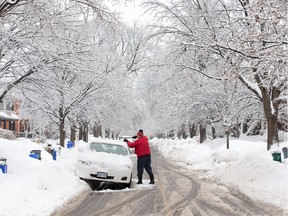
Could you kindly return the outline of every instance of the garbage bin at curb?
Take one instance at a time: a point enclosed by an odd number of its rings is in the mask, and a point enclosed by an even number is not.
[[[53,149],[52,154],[53,160],[56,160],[57,156],[57,152],[56,149]]]
[[[277,161],[281,163],[281,153],[277,152],[272,152],[272,156],[274,161]]]
[[[72,141],[68,141],[67,146],[68,149],[70,149],[74,147],[74,142]]]
[[[35,158],[41,160],[41,150],[34,150],[30,151],[30,152],[29,156],[33,158]]]
[[[7,173],[7,159],[5,158],[0,158],[0,168],[2,171],[2,173]]]
[[[288,158],[288,148],[286,147],[285,146],[282,150],[284,158],[284,159]]]

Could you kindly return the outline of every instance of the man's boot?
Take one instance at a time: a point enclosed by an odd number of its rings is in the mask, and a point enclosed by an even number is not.
[[[148,184],[154,184],[155,183],[154,180],[154,176],[152,172],[151,174],[149,174],[150,179],[150,183]]]
[[[142,184],[142,175],[136,175],[138,176],[138,180],[137,184]]]

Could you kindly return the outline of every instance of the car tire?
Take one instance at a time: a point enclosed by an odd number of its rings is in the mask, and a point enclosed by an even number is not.
[[[125,189],[126,187],[130,188],[132,183],[132,172],[131,174],[129,183],[123,185]]]
[[[92,191],[93,189],[93,191],[99,188],[100,184],[100,182],[93,180],[85,180],[85,181],[90,187]]]

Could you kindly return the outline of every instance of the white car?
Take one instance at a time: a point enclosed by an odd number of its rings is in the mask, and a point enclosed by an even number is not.
[[[125,187],[131,187],[133,165],[129,148],[126,143],[120,140],[96,139],[91,141],[86,145],[79,147],[78,160],[76,166],[76,174],[82,179],[90,182],[95,180],[95,183],[108,182],[121,184]]]

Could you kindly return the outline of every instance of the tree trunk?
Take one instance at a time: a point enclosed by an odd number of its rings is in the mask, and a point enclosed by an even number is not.
[[[181,131],[178,131],[177,134],[177,138],[180,139],[181,139]]]
[[[103,136],[102,131],[102,126],[100,124],[98,127],[98,131],[97,129],[98,133],[97,131],[98,137],[102,137]]]
[[[62,118],[59,125],[60,137],[60,146],[64,147],[65,142],[65,138],[66,134],[64,127],[64,119]]]
[[[212,139],[216,139],[216,131],[214,126],[213,125],[211,129],[212,131]]]
[[[267,122],[267,150],[269,150],[273,144],[278,143],[279,141],[277,123],[278,125],[278,104],[275,104],[274,102],[274,110],[272,110],[271,105],[272,105],[270,99],[269,95],[265,94],[265,96],[263,93],[263,106],[265,115]]]
[[[186,139],[187,138],[186,129],[186,124],[182,124],[181,129],[182,138]]]
[[[85,122],[83,126],[83,137],[82,137],[84,142],[88,142],[88,136],[89,132],[88,127],[88,123]]]
[[[102,126],[100,125],[95,124],[93,130],[93,136],[96,137],[102,137]]]
[[[189,124],[189,128],[190,138],[192,138],[198,134],[196,134],[197,130],[197,125],[193,123],[194,124]]]
[[[88,142],[88,123],[84,123],[86,122],[82,123],[80,126],[79,133],[79,140],[83,140],[84,142]]]
[[[170,130],[172,131],[168,132],[168,138],[175,138],[174,135],[175,137],[174,132],[174,130]]]
[[[75,142],[76,138],[76,126],[74,125],[73,124],[70,128],[71,132],[70,137],[70,141]]]
[[[106,128],[105,131],[105,136],[106,138],[110,138],[110,128]]]
[[[275,87],[271,87],[271,89],[268,89],[262,85],[260,77],[256,73],[255,77],[262,94],[262,100],[264,112],[267,122],[267,150],[269,150],[273,144],[279,143],[278,130],[278,126],[277,128],[278,122],[278,117],[279,101],[277,100],[281,92],[277,89]]]
[[[97,127],[94,123],[93,130],[93,137],[97,137]]]
[[[185,140],[187,138],[186,131],[182,131],[182,136]]]
[[[199,127],[200,133],[200,143],[203,143],[206,139],[206,125],[202,124],[204,125],[200,124],[200,129]]]
[[[248,124],[247,123],[248,121],[249,120],[245,119],[242,124],[242,132],[243,134],[247,133],[248,129]]]
[[[79,130],[79,140],[83,140],[83,127],[81,123]]]
[[[242,124],[238,123],[238,119],[237,122],[236,129],[235,129],[237,134],[237,138],[240,138],[241,130],[241,125]]]

